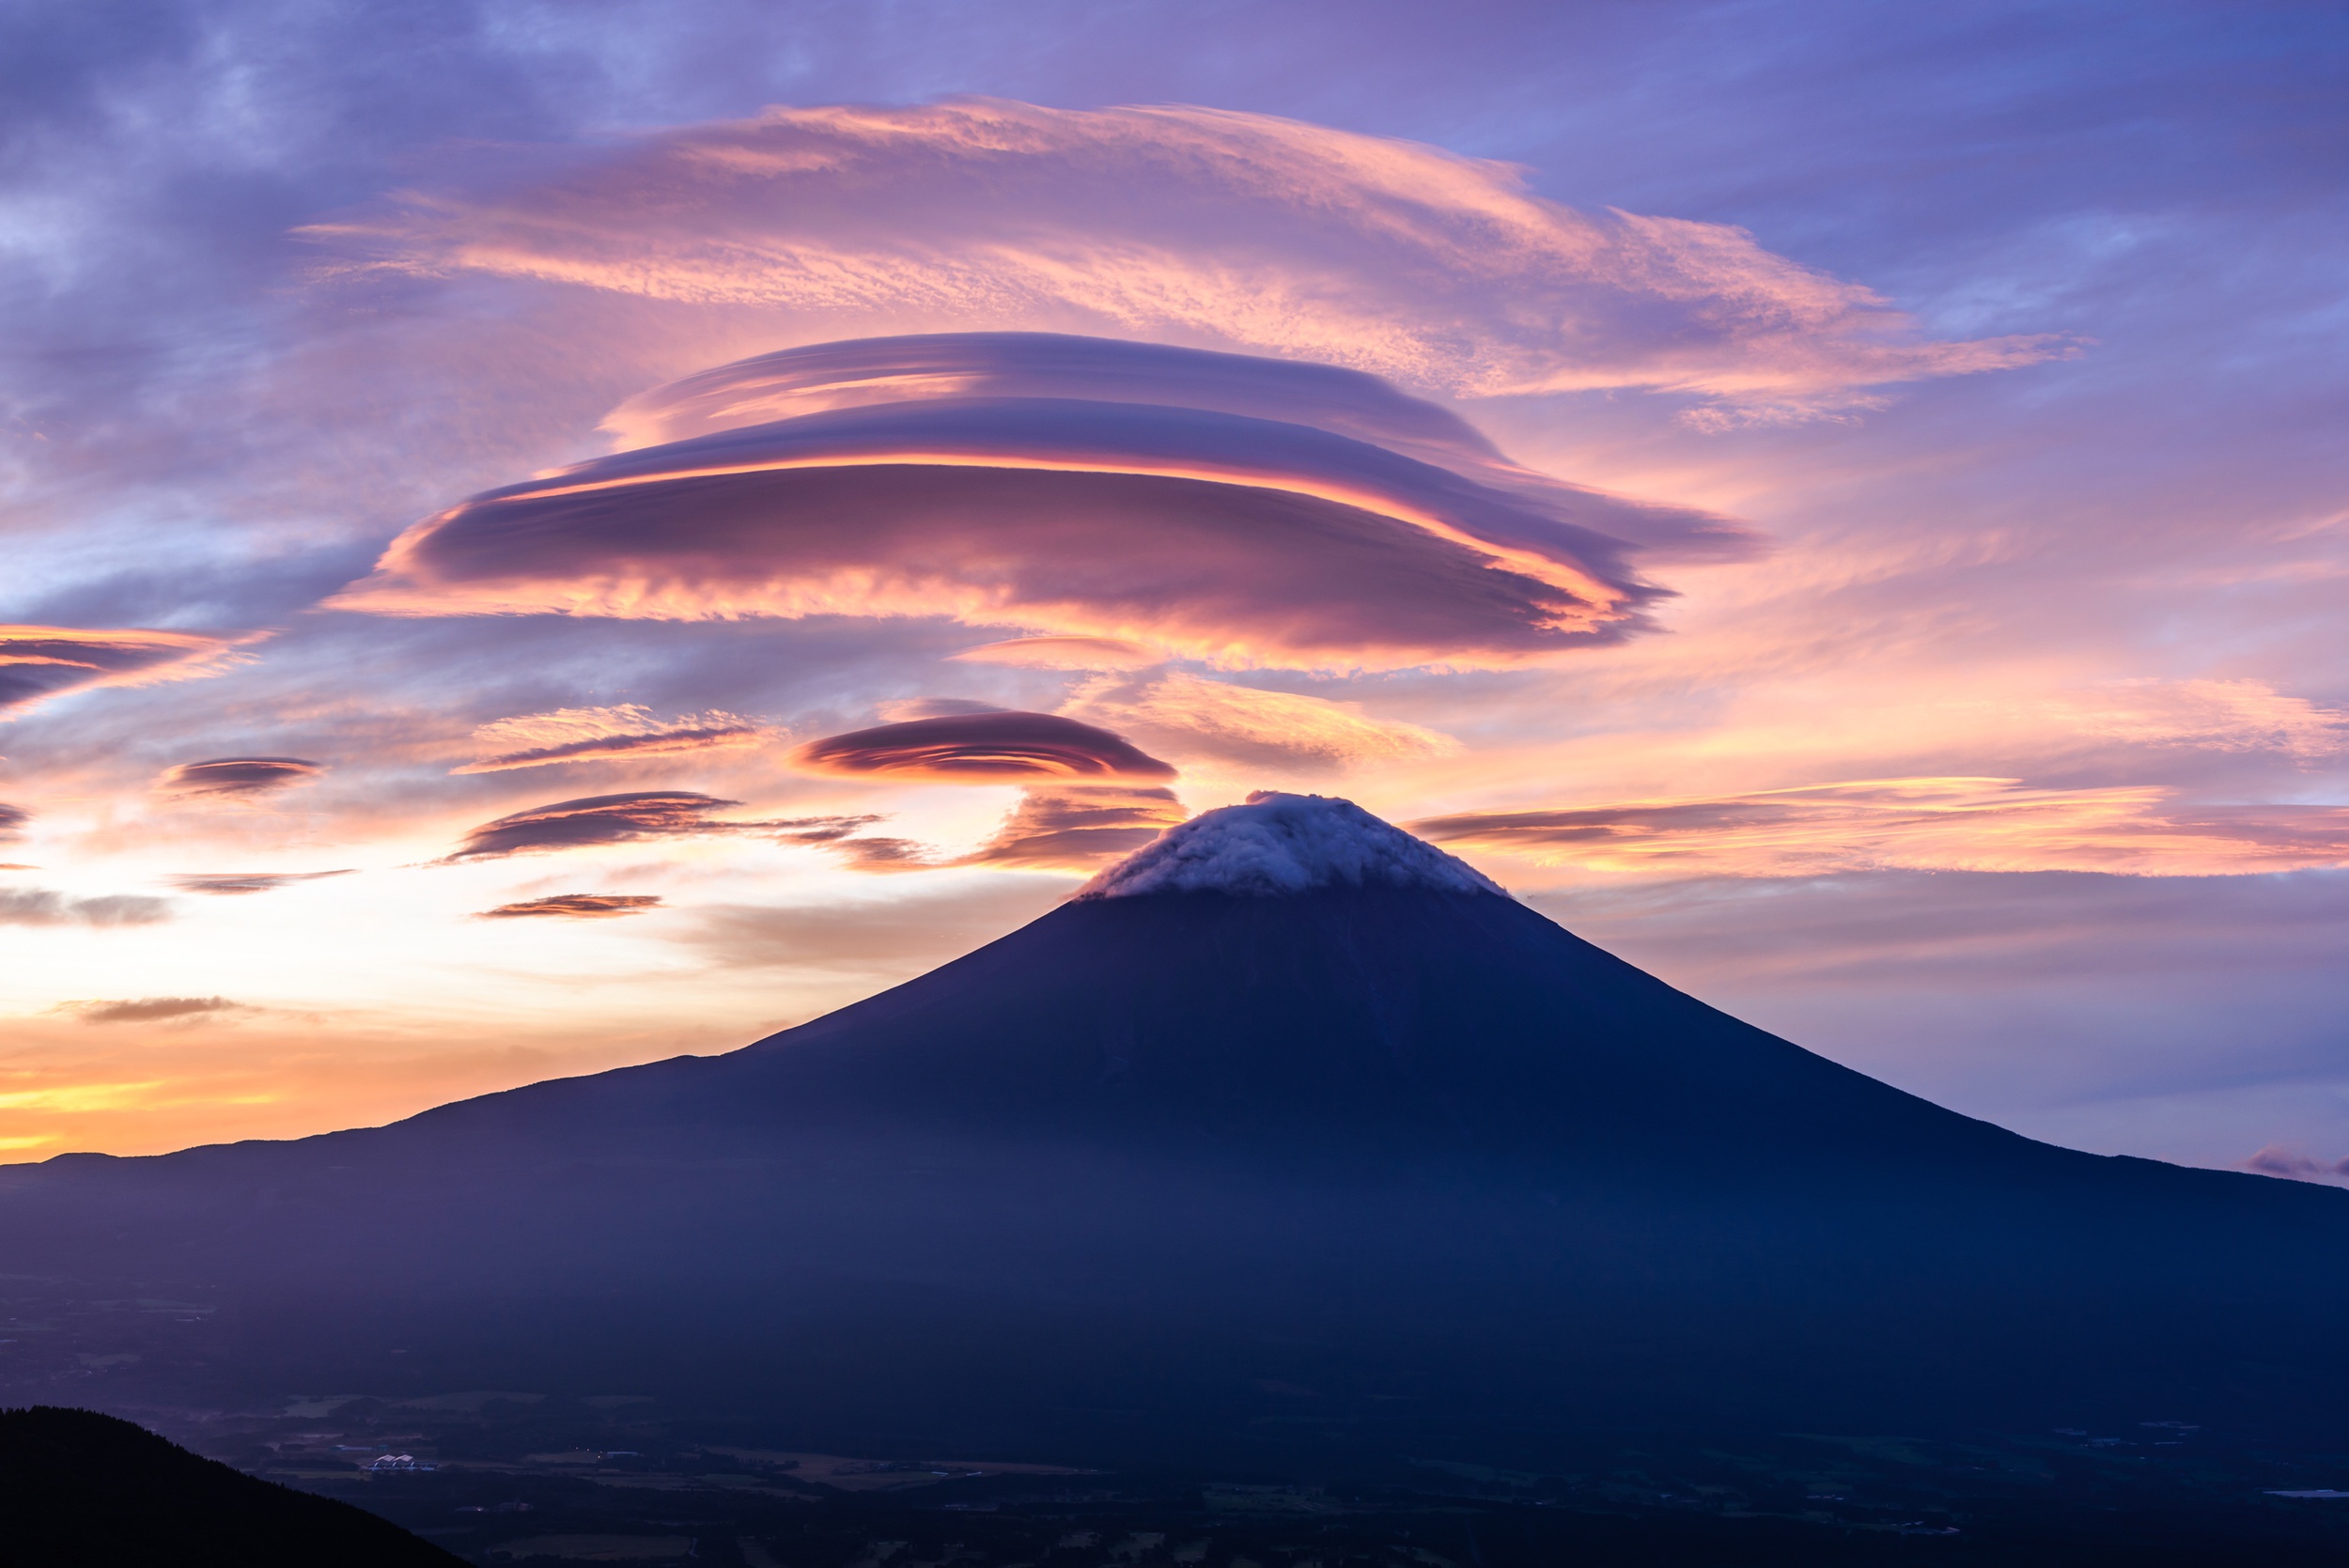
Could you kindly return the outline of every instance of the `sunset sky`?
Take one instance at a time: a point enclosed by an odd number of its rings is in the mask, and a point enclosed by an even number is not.
[[[0,389],[0,1159],[307,1134],[544,1078],[739,1045],[918,972],[1028,921],[1166,825],[1265,788],[1342,795],[1446,846],[1570,928],[1731,1012],[1953,1108],[2074,1146],[2349,1182],[2349,493],[2343,456],[2348,21],[2325,5],[1366,4],[404,4],[156,3],[22,8],[1,25]]]

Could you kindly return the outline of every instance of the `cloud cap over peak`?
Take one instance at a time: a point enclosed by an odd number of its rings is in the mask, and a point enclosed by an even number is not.
[[[1194,817],[1092,879],[1075,896],[1086,900],[1179,893],[1211,892],[1251,897],[1291,895],[1331,887],[1380,887],[1508,896],[1503,890],[1467,863],[1381,820],[1348,800],[1318,796],[1258,791],[1241,805],[1220,808]]]
[[[792,764],[809,771],[855,776],[873,775],[966,783],[1000,783],[1032,779],[1168,779],[1176,771],[1110,731],[1060,716],[1020,710],[951,714],[879,726],[810,741],[791,753]]]

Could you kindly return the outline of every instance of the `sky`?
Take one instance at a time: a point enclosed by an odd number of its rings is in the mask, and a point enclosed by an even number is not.
[[[734,1047],[893,984],[1016,927],[1169,825],[1263,788],[1341,795],[1447,847],[1548,915],[1721,1008],[1951,1107],[2076,1147],[2349,1182],[2349,684],[2343,424],[2349,23],[2330,5],[1052,3],[82,3],[16,6],[0,23],[0,1159],[310,1134],[545,1078]]]

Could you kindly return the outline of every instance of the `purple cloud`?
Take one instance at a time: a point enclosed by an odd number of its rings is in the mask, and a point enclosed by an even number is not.
[[[803,615],[941,616],[1112,645],[1148,644],[1223,664],[1313,668],[1515,664],[1624,635],[1661,595],[1627,564],[1642,539],[1687,548],[1744,536],[1724,520],[1687,508],[1648,505],[1536,475],[1460,441],[1408,442],[1420,456],[1310,424],[1317,405],[1299,397],[1274,419],[1171,402],[1135,402],[1152,378],[1205,359],[1224,381],[1260,374],[1269,401],[1299,366],[1104,341],[1042,339],[1064,361],[1060,396],[937,396],[878,375],[898,400],[825,410],[594,459],[547,477],[481,494],[408,530],[336,606],[392,614],[562,613],[662,619]],[[825,374],[844,361],[901,359],[903,339],[798,350],[707,374],[765,386],[793,354],[813,354]],[[1039,341],[1022,334],[939,340],[963,362],[1019,361]],[[1448,450],[1459,467],[1426,460]]]
[[[177,765],[165,770],[154,786],[164,793],[185,796],[246,796],[262,794],[319,777],[328,770],[325,764],[294,757],[263,756],[217,758]]]
[[[826,816],[766,820],[732,820],[715,817],[710,814],[742,803],[686,791],[642,791],[563,800],[512,814],[470,831],[460,847],[432,864],[444,865],[508,856],[670,837],[721,834],[770,833],[786,842],[825,842],[875,818]]]
[[[234,641],[188,633],[153,630],[102,630],[20,625],[0,627],[0,716],[25,710],[51,698],[74,691],[96,687],[141,685],[214,674],[234,656]]]
[[[350,868],[310,873],[185,874],[172,876],[168,880],[178,891],[210,896],[239,896],[269,892],[296,883],[341,877],[353,874]]]
[[[811,771],[855,776],[868,775],[968,783],[1000,783],[1037,777],[1161,779],[1173,777],[1175,770],[1109,731],[1056,715],[1012,711],[987,711],[922,719],[834,736],[806,743],[791,753],[794,765]]]

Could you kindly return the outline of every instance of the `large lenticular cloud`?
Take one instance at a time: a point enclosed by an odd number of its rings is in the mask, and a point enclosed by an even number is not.
[[[1358,366],[1449,392],[1486,395],[1620,387],[1694,393],[1731,411],[1806,412],[1860,402],[1868,386],[2028,364],[2057,349],[2044,337],[1933,343],[1878,295],[1768,252],[1735,226],[1616,212],[1584,213],[1531,194],[1517,166],[1262,115],[1178,106],[1069,111],[1001,101],[965,100],[926,106],[789,108],[640,139],[552,182],[430,196],[308,231],[367,269],[442,276],[487,274],[891,331],[966,323],[1114,333],[1211,343]]]
[[[798,391],[861,400],[618,454],[479,496],[409,530],[337,605],[392,614],[556,613],[676,619],[807,615],[934,616],[1062,638],[1113,639],[1236,668],[1370,669],[1512,666],[1625,634],[1659,593],[1626,564],[1642,540],[1681,548],[1736,536],[1719,519],[1608,496],[1516,469],[1448,416],[1365,379],[1263,361],[1098,340],[975,334],[941,339],[837,344],[766,357],[706,375],[648,407],[700,411],[687,423],[706,424],[733,383],[752,414],[797,409]],[[1252,379],[1280,419],[1239,411]]]

